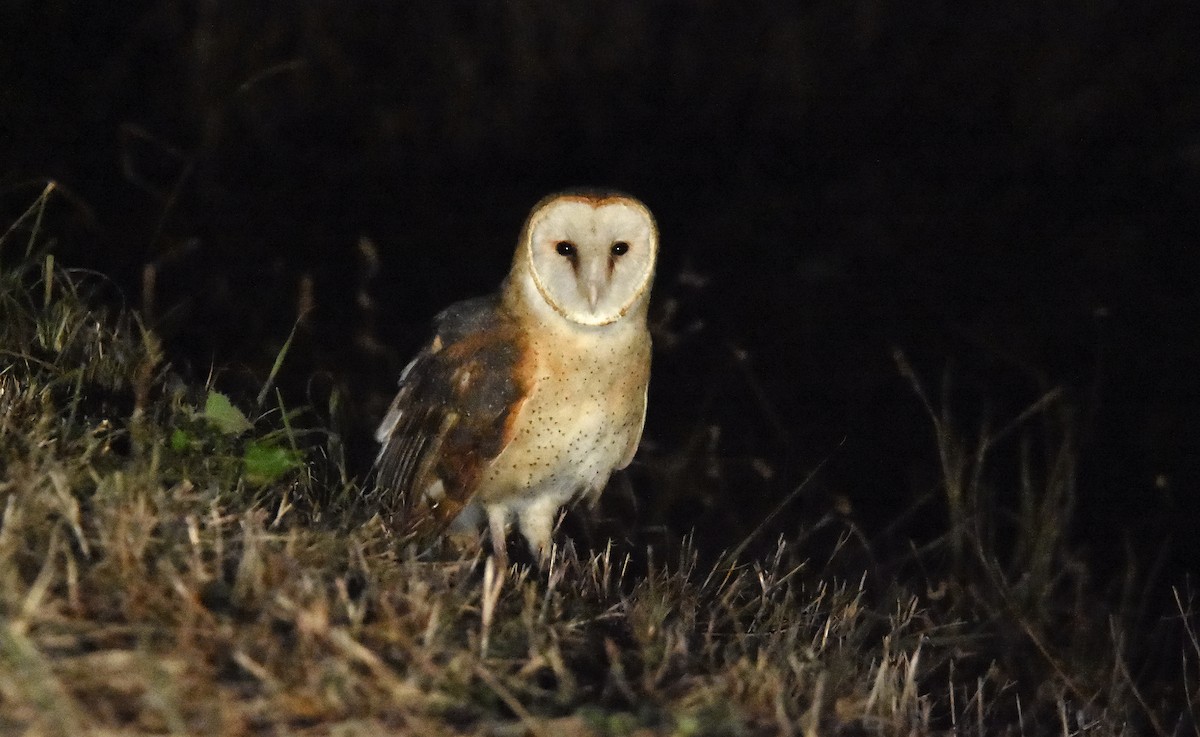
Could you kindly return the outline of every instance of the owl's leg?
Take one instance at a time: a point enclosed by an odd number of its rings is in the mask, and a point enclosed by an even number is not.
[[[540,564],[545,564],[551,552],[551,541],[553,527],[560,504],[556,496],[547,494],[534,499],[520,508],[518,512],[518,523],[520,531],[526,539],[530,549],[537,557]]]
[[[608,492],[622,499],[633,497],[633,490],[627,474],[623,472],[618,472],[601,477],[596,483],[586,489],[584,496],[589,508],[593,510],[598,506],[601,496],[611,488],[613,492]]]
[[[508,509],[505,505],[491,505],[486,508],[488,522],[494,556],[500,570],[505,570],[508,566],[507,548],[506,544]]]

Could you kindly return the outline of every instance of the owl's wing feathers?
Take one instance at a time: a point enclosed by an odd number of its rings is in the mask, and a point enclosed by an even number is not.
[[[501,309],[498,297],[484,297],[454,304],[435,318],[435,337],[402,372],[399,391],[375,436],[383,444],[375,464],[375,481],[398,535],[422,543],[432,540],[469,504],[488,463],[502,452],[514,435],[515,418],[531,387],[523,369],[527,352],[515,322]]]
[[[642,410],[636,432],[631,434],[629,443],[622,458],[613,470],[622,470],[629,466],[633,459],[639,446],[642,433],[644,429],[648,399],[648,388],[643,392],[642,403]]]

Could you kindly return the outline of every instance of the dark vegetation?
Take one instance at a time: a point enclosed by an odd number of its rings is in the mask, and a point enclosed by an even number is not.
[[[92,9],[69,3],[7,3],[0,13],[0,318],[0,733],[154,732],[719,734],[924,733],[1194,734],[1200,672],[1192,594],[1200,455],[1194,425],[1200,352],[1196,199],[1200,186],[1200,64],[1188,38],[1187,3],[1129,8],[1112,3],[1010,4],[979,10],[940,3],[616,4],[343,5],[158,1]],[[549,191],[583,183],[615,186],[641,196],[660,218],[664,257],[655,291],[655,365],[647,433],[638,462],[595,519],[571,515],[552,571],[489,572],[483,560],[408,561],[358,499],[376,422],[401,368],[441,306],[496,287],[527,208]]]

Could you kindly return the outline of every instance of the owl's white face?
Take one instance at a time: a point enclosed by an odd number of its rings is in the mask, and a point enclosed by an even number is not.
[[[647,208],[636,200],[623,196],[594,197],[582,195],[561,195],[542,202],[531,214],[524,231],[524,241],[518,251],[518,260],[526,258],[538,293],[558,314],[575,323],[591,326],[609,325],[645,303],[653,274],[658,245],[657,228]]]

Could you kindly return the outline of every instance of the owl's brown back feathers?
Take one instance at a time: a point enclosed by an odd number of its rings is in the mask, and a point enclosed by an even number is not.
[[[403,372],[398,392],[376,437],[383,444],[377,460],[375,479],[384,507],[401,538],[424,546],[445,529],[470,501],[477,487],[483,470],[512,439],[514,418],[530,390],[520,368],[526,354],[520,329],[501,306],[497,295],[460,302],[443,311],[435,320],[435,336]]]

